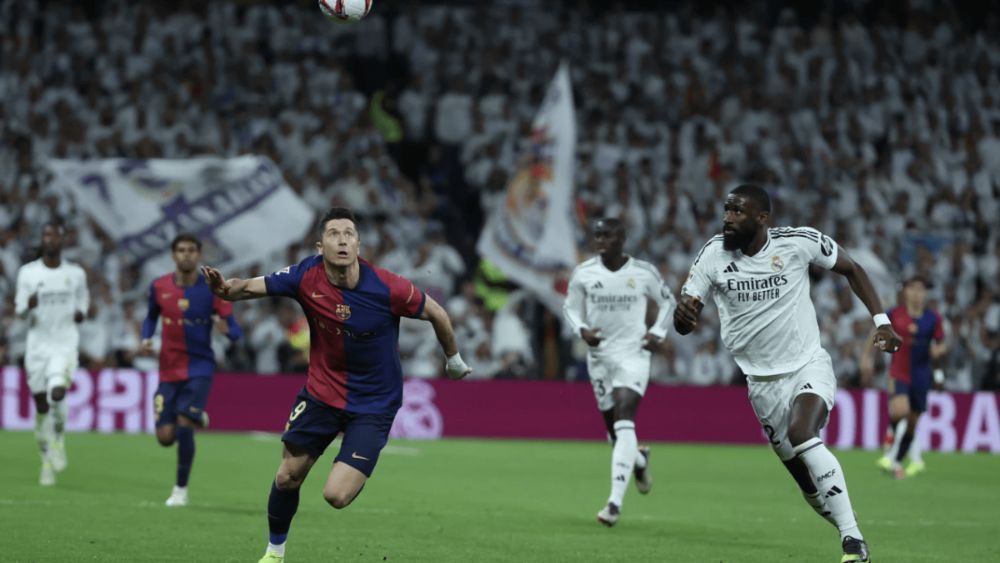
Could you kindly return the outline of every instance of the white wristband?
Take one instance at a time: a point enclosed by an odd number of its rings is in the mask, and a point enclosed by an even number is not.
[[[941,368],[933,370],[933,378],[936,384],[940,384],[944,383],[945,376],[943,371]]]
[[[876,328],[886,325],[891,325],[891,322],[888,316],[884,313],[880,313],[873,316],[873,320]]]

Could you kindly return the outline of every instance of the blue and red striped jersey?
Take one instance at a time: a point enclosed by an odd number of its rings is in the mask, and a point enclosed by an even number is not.
[[[162,320],[159,380],[168,382],[185,380],[194,377],[205,377],[214,375],[216,366],[211,344],[211,333],[213,326],[213,313],[227,320],[229,339],[235,340],[241,337],[242,331],[233,316],[232,304],[217,297],[212,293],[204,277],[200,273],[194,285],[187,287],[177,286],[172,272],[154,280],[150,287],[148,299],[148,311],[142,327],[142,339],[148,339],[154,335],[158,317]]]
[[[930,340],[943,340],[944,336],[941,316],[934,310],[926,307],[919,318],[912,318],[904,305],[900,305],[887,312],[893,328],[902,338],[902,346],[892,357],[889,370],[891,378],[907,383],[929,386],[932,372],[930,353]]]
[[[306,388],[311,395],[327,405],[352,412],[382,414],[395,413],[402,403],[402,373],[398,347],[399,317],[420,317],[427,297],[409,280],[389,271],[374,266],[359,257],[360,275],[357,287],[350,289],[337,287],[327,280],[322,255],[316,255],[264,277],[268,295],[293,297],[301,305],[310,326],[310,355]]]

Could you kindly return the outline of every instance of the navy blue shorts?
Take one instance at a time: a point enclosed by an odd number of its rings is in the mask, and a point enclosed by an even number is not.
[[[211,387],[213,378],[209,377],[197,377],[175,382],[160,382],[154,397],[154,413],[156,417],[156,426],[176,424],[178,415],[183,416],[194,421],[201,421],[204,410]]]
[[[320,457],[333,440],[342,432],[343,438],[340,450],[335,459],[354,467],[370,478],[381,451],[386,445],[395,414],[375,414],[353,413],[327,405],[314,398],[303,388],[297,396],[281,441],[299,448],[316,458]]]
[[[911,383],[907,383],[896,379],[890,378],[889,383],[889,392],[890,396],[894,396],[903,395],[908,396],[911,412],[920,413],[926,412],[927,408],[927,401],[930,385],[915,385]]]

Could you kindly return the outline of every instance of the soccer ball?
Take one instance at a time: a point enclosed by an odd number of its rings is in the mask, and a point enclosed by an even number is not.
[[[318,0],[318,4],[321,11],[329,18],[342,22],[356,22],[362,19],[369,13],[372,4],[372,0]]]

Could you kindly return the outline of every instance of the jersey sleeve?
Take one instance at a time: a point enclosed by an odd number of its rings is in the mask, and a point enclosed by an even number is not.
[[[932,339],[939,342],[944,340],[945,336],[944,331],[944,325],[943,320],[941,315],[935,311],[934,314],[934,325],[933,330]]]
[[[228,329],[226,335],[231,341],[235,341],[241,338],[243,334],[241,326],[237,323],[233,314],[233,307],[232,303],[213,295],[213,310],[220,317],[226,320]]]
[[[87,283],[86,273],[82,268],[78,268],[78,282],[75,293],[75,311],[87,315],[90,305],[90,300],[89,291]]]
[[[581,329],[590,328],[585,321],[585,310],[586,290],[575,270],[568,283],[567,297],[564,301],[563,308],[564,316],[574,335],[579,335]]]
[[[294,265],[287,266],[268,275],[264,276],[265,285],[268,295],[277,296],[296,297],[304,273],[316,263],[318,256],[311,256]]]
[[[646,295],[656,303],[658,307],[658,312],[655,320],[648,331],[659,338],[663,338],[666,334],[669,321],[672,317],[673,310],[676,306],[676,299],[659,274],[655,269],[652,269],[647,283]]]
[[[426,294],[416,287],[409,279],[384,269],[376,269],[377,274],[382,281],[388,286],[390,311],[393,316],[415,318],[420,316],[423,311],[426,300]]]
[[[160,314],[160,307],[156,295],[155,281],[150,284],[148,295],[148,301],[147,314],[142,323],[141,338],[144,340],[150,339],[154,335],[158,318]]]
[[[28,302],[31,290],[24,267],[18,270],[15,289],[15,313],[19,316],[23,316],[27,314],[28,310]]]
[[[711,255],[714,240],[710,240],[702,249],[689,270],[689,274],[681,290],[681,294],[697,298],[704,303],[711,294],[712,282],[711,271],[708,266],[712,262]]]
[[[817,265],[826,269],[831,269],[835,265],[838,255],[838,245],[833,239],[813,228],[806,227],[793,230],[791,238],[805,255],[809,263]]]

